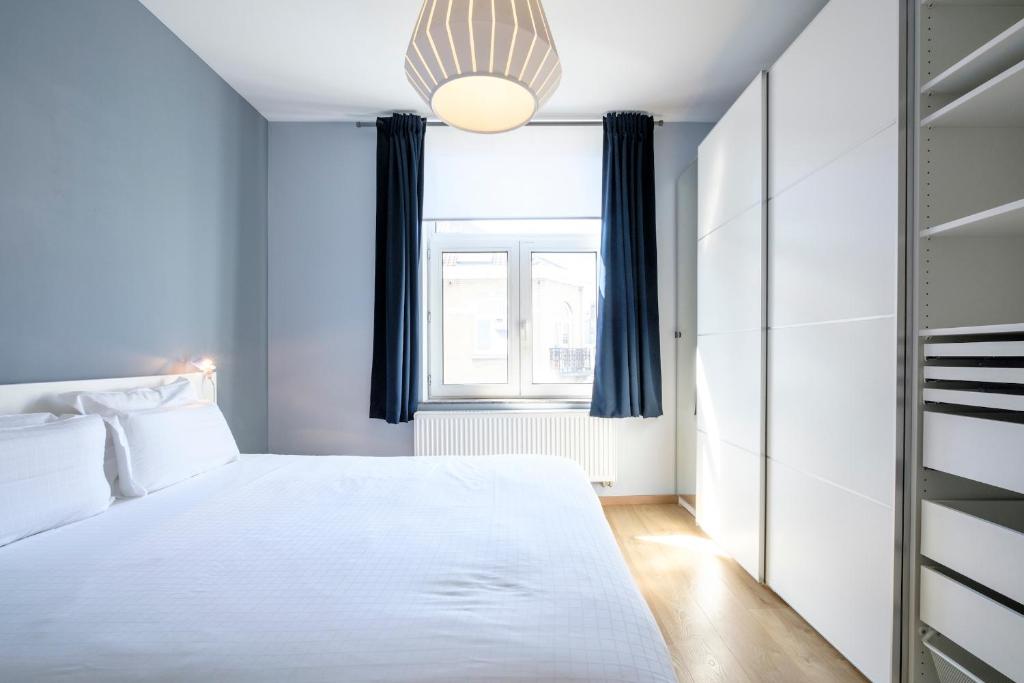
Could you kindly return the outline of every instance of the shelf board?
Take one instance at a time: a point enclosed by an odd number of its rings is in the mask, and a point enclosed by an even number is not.
[[[969,237],[1024,236],[1024,198],[1009,203],[928,228],[921,232],[922,237],[934,237],[942,235]]]
[[[1020,6],[1024,5],[1024,0],[919,0],[922,7],[935,6],[974,6],[978,7],[1015,6]]]
[[[1003,324],[941,328],[923,329],[918,332],[921,337],[949,336],[956,336],[1017,333],[1024,333],[1024,323],[1011,323],[1009,324]]]
[[[927,402],[979,407],[1005,410],[1020,411],[1024,410],[1024,395],[987,392],[928,388],[923,389],[923,398]]]
[[[1024,126],[1024,107],[1020,106],[1024,99],[1024,60],[1016,64],[923,119],[921,123],[921,127],[1015,127]]]
[[[1024,59],[1024,18],[1016,23],[932,79],[922,87],[922,94],[960,94],[991,79]]]
[[[924,366],[924,379],[929,380],[964,381],[971,382],[994,383],[1024,384],[1024,368],[1000,367],[956,366]]]

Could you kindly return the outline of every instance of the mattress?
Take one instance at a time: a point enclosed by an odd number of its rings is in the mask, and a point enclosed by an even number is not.
[[[9,681],[388,681],[676,681],[665,644],[653,618],[629,574],[586,477],[576,465],[560,458],[520,456],[428,458],[254,455],[143,498],[118,502],[104,514],[0,547],[0,680]]]

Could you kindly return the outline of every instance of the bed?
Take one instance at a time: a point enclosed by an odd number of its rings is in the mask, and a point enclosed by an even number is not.
[[[236,462],[141,498],[120,500],[102,514],[0,547],[0,680],[23,681],[361,681],[676,681],[664,641],[616,546],[591,486],[577,464],[547,456],[443,457],[439,458],[249,455]]]

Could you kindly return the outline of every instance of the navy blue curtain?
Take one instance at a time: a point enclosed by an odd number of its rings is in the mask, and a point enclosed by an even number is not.
[[[369,416],[395,424],[412,420],[417,408],[420,390],[420,341],[419,337],[420,243],[423,194],[423,155],[426,120],[415,115],[398,114],[377,119],[377,191],[374,332]]]
[[[662,399],[657,276],[655,185],[653,142],[654,122],[651,116],[639,113],[610,113],[604,117],[603,174],[603,210],[601,252],[603,270],[599,295],[594,384],[590,414],[596,417],[656,417],[662,415]]]

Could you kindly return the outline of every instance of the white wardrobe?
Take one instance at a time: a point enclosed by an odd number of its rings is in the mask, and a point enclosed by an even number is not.
[[[899,675],[899,514],[903,440],[900,358],[904,335],[903,250],[905,227],[903,189],[905,132],[901,116],[905,5],[901,0],[832,0],[775,63],[752,82],[699,148],[698,248],[698,449],[697,522],[754,577],[764,581],[871,680],[890,681]]]

